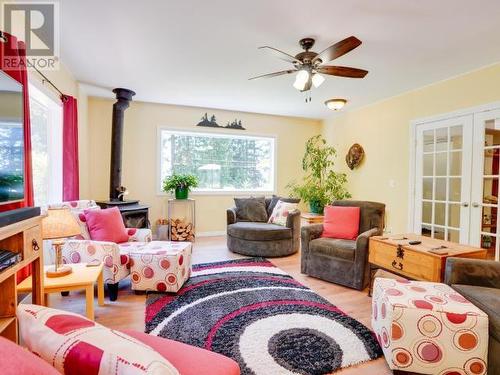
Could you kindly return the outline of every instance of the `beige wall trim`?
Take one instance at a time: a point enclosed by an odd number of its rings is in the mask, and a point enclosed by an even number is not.
[[[226,235],[226,231],[207,231],[203,232],[200,232],[195,235],[198,237],[209,237],[224,236]]]

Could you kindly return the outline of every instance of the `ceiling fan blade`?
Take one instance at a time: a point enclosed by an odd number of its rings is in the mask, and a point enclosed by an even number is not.
[[[270,78],[282,75],[289,74],[296,72],[298,70],[292,69],[291,70],[287,70],[271,73],[257,76],[249,78],[249,80],[259,79],[260,78]]]
[[[258,47],[258,49],[264,49],[268,50],[275,56],[282,60],[292,63],[300,63],[300,61],[298,60],[293,56],[289,54],[270,46],[260,46],[262,47]]]
[[[322,51],[317,56],[313,58],[312,62],[314,63],[320,59],[322,64],[326,63],[339,57],[347,53],[362,44],[360,40],[353,36],[351,36],[341,41],[336,43]]]
[[[368,71],[361,69],[348,67],[338,66],[321,66],[315,69],[318,73],[336,76],[352,78],[363,78],[367,75]]]

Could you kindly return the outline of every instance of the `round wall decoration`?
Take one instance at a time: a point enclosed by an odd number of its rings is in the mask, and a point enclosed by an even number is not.
[[[351,170],[359,166],[364,157],[364,150],[362,146],[357,143],[354,143],[350,148],[346,156],[346,162],[348,166]]]

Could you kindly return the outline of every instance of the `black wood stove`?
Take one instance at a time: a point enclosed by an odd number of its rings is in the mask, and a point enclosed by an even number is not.
[[[149,217],[149,206],[140,204],[138,200],[124,200],[127,190],[121,184],[123,137],[124,113],[136,92],[123,88],[117,88],[112,91],[116,94],[117,102],[113,105],[112,126],[111,161],[110,176],[110,183],[109,200],[96,202],[101,208],[118,207],[122,215],[126,227],[131,228],[150,228]]]

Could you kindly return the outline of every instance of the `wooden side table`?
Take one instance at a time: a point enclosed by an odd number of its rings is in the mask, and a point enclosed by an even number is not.
[[[88,267],[86,263],[79,263],[71,265],[73,272],[66,276],[55,278],[49,278],[44,275],[44,282],[43,291],[46,297],[50,293],[56,293],[75,290],[85,290],[86,298],[86,315],[88,319],[94,320],[94,284],[97,283],[98,302],[99,306],[104,306],[104,291],[103,268],[103,264]],[[18,292],[30,292],[32,283],[30,276],[17,286]],[[47,304],[47,297],[45,301]]]
[[[304,224],[308,225],[309,224],[322,224],[324,219],[324,215],[307,212],[302,212],[301,215],[301,220]]]
[[[404,235],[381,236],[375,236],[370,238],[369,250],[369,261],[371,268],[381,268],[404,277],[415,280],[437,282],[443,282],[445,265],[447,257],[454,257],[475,258],[484,259],[487,253],[486,249],[479,248],[431,238],[414,234],[402,234]],[[421,241],[421,244],[415,245],[410,245],[409,241]]]

